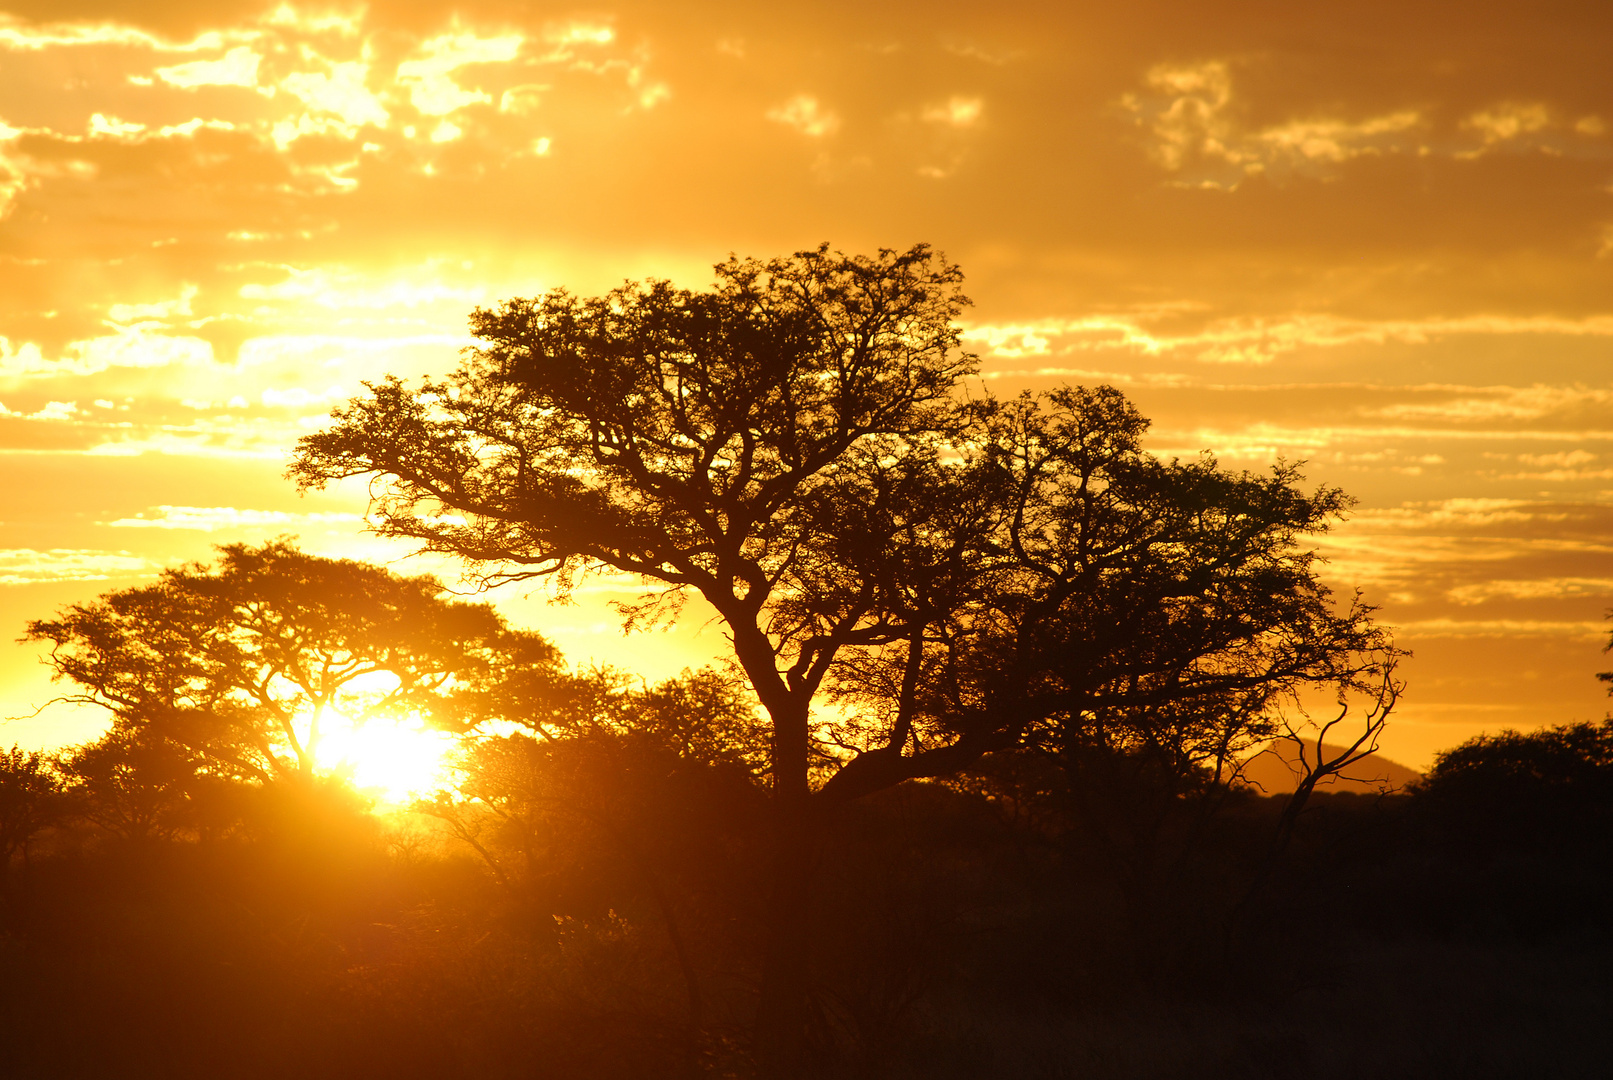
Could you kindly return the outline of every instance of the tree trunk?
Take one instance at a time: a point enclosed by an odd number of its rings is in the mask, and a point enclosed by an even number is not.
[[[769,706],[774,731],[772,843],[766,885],[765,935],[760,993],[753,1044],[761,1075],[769,1080],[789,1080],[801,1076],[807,1048],[809,926],[816,836],[815,805],[809,777],[809,694],[797,694]]]
[[[806,800],[790,800],[795,806],[777,806],[768,890],[762,975],[755,1029],[755,1052],[760,1075],[768,1080],[792,1080],[803,1075],[807,1044],[810,893],[813,876],[813,845]]]

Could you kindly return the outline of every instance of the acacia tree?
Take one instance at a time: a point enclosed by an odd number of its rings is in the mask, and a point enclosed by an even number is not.
[[[483,715],[495,700],[537,707],[537,701],[565,682],[558,651],[536,634],[512,630],[490,606],[446,600],[440,583],[428,576],[406,577],[369,564],[307,555],[283,540],[256,546],[221,547],[218,565],[195,564],[166,572],[152,585],[116,591],[28,624],[26,640],[48,642],[54,675],[79,687],[61,700],[100,706],[112,712],[113,727],[103,748],[76,757],[84,777],[124,791],[124,773],[145,757],[180,763],[188,775],[261,783],[313,775],[322,729],[333,713],[351,718],[417,710],[448,726],[462,726]],[[166,812],[140,807],[131,827],[156,828]]]
[[[786,259],[725,261],[708,292],[652,282],[581,300],[563,291],[474,312],[471,327],[481,342],[449,377],[412,387],[390,378],[335,413],[332,428],[301,440],[290,472],[303,488],[369,475],[377,530],[461,557],[484,583],[548,576],[562,594],[593,569],[635,574],[650,588],[629,624],[697,592],[715,609],[772,728],[768,770],[775,842],[757,1041],[765,1071],[786,1076],[799,1066],[815,822],[825,808],[913,778],[947,775],[1030,734],[1055,742],[1088,730],[1095,715],[1347,677],[1367,614],[1358,607],[1334,621],[1295,536],[1321,528],[1343,505],[1337,494],[1300,495],[1291,470],[1260,479],[1226,474],[1209,461],[1163,465],[1138,448],[1144,423],[1116,391],[1068,392],[1044,402],[963,402],[956,388],[977,362],[959,349],[960,272],[925,246],[870,257],[835,254],[825,246]],[[842,721],[814,720],[812,704],[826,692],[851,709]]]
[[[229,822],[230,815],[223,812],[223,799],[230,786],[229,780],[209,774],[205,756],[173,741],[134,733],[126,729],[112,732],[90,744],[71,749],[60,756],[58,766],[76,799],[83,818],[110,834],[129,841],[170,840],[183,833]]]
[[[874,580],[839,579],[834,588],[805,592],[852,535],[844,490],[897,498],[885,479],[930,468],[957,421],[951,390],[975,361],[958,350],[959,272],[923,247],[855,259],[821,250],[767,263],[733,260],[719,266],[717,289],[695,293],[655,281],[583,301],[562,291],[472,314],[473,331],[484,341],[447,380],[410,389],[391,379],[337,413],[333,429],[303,439],[291,472],[304,487],[369,473],[389,479],[374,504],[380,531],[463,557],[490,580],[550,575],[563,592],[590,568],[624,570],[662,588],[658,600],[698,591],[726,623],[736,655],[773,725],[770,776],[778,842],[773,875],[775,917],[762,994],[763,1053],[777,1063],[791,1056],[803,982],[805,880],[811,860],[811,704],[846,646],[899,638]]]

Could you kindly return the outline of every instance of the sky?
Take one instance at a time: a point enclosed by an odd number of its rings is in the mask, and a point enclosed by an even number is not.
[[[828,241],[849,252],[929,242],[962,267],[971,298],[964,334],[994,394],[1102,381],[1123,389],[1153,421],[1147,445],[1165,456],[1211,452],[1235,470],[1301,460],[1309,483],[1342,487],[1358,500],[1350,518],[1318,542],[1340,595],[1359,588],[1412,655],[1384,753],[1415,768],[1476,733],[1602,718],[1613,571],[1613,5],[1370,2],[617,4],[395,3],[332,7],[180,0],[0,0],[0,717],[0,742],[53,747],[93,736],[97,717],[59,706],[31,716],[54,692],[36,646],[12,643],[27,622],[232,543],[295,534],[310,551],[393,562],[408,553],[364,534],[361,485],[301,498],[283,476],[291,446],[369,379],[451,370],[473,307],[562,286],[585,295],[652,275],[699,288],[729,253],[773,257]],[[696,618],[646,638],[623,638],[600,588],[563,607],[529,593],[493,597],[514,619],[549,634],[575,662],[612,662],[657,678],[723,650],[720,631]],[[406,572],[453,569],[404,559]]]

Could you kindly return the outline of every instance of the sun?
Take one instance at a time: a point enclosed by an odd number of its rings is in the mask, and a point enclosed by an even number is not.
[[[355,788],[384,802],[401,806],[450,782],[448,761],[455,742],[453,735],[427,726],[421,718],[362,717],[349,722],[338,722],[324,733],[315,754],[316,765],[322,770],[347,777]]]

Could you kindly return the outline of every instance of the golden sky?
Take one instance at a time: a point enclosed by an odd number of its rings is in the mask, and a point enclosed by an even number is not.
[[[402,553],[361,535],[359,488],[300,500],[281,476],[290,445],[368,379],[448,370],[473,306],[561,285],[586,293],[652,274],[698,287],[726,254],[773,256],[828,240],[849,251],[930,241],[963,267],[974,300],[966,333],[996,393],[1098,380],[1121,386],[1155,422],[1150,445],[1166,455],[1214,450],[1228,467],[1261,469],[1281,455],[1360,499],[1354,517],[1323,543],[1337,587],[1361,586],[1415,657],[1386,753],[1414,766],[1478,731],[1602,717],[1605,615],[1613,596],[1613,5],[1429,3],[894,3],[384,4],[333,8],[186,0],[0,0],[0,619],[13,639],[25,622],[229,542],[296,533],[312,551],[390,559]],[[595,591],[570,608],[514,597],[501,602],[581,661],[593,657],[661,675],[722,647],[697,619],[648,641],[622,638]],[[26,714],[51,695],[33,647],[0,645],[0,716]],[[42,746],[86,737],[86,720],[55,711],[0,727],[0,741]]]

